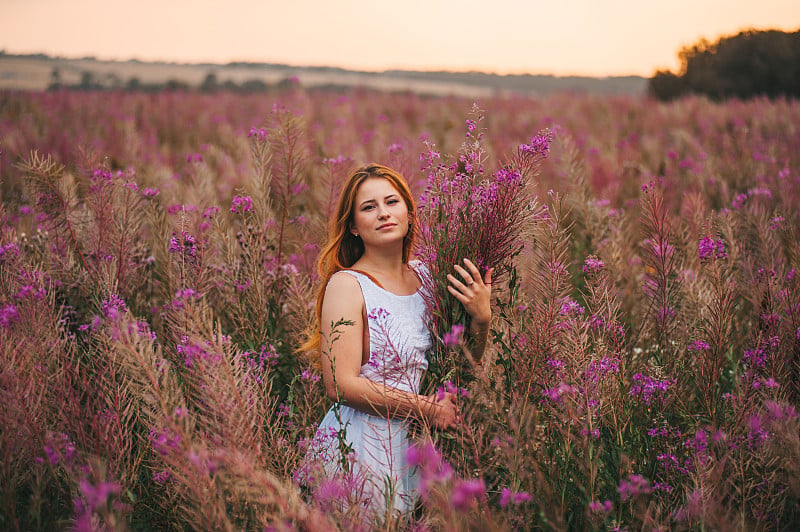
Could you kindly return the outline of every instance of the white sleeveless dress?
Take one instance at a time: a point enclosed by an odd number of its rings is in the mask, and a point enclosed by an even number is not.
[[[321,422],[316,435],[309,448],[307,459],[322,461],[327,476],[342,475],[342,444],[353,451],[344,453],[354,478],[360,482],[362,504],[378,512],[386,511],[387,503],[400,512],[408,511],[413,507],[417,494],[417,479],[412,467],[407,464],[406,455],[410,445],[405,421],[375,416],[341,404],[332,406]],[[427,310],[422,288],[412,295],[397,295],[385,290],[363,273],[344,269],[334,275],[352,275],[358,280],[363,296],[369,330],[370,353],[369,362],[361,367],[360,376],[387,386],[414,393],[419,393],[420,381],[428,365],[425,353],[431,347],[431,339],[426,323]],[[429,274],[427,268],[417,260],[409,263],[423,281]]]

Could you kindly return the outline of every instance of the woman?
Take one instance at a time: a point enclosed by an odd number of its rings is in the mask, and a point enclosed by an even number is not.
[[[360,500],[378,512],[390,508],[403,512],[413,506],[416,490],[414,472],[407,465],[405,457],[409,444],[405,421],[416,418],[432,427],[448,430],[457,424],[458,411],[454,396],[423,396],[418,393],[420,380],[427,366],[425,352],[432,345],[425,318],[426,308],[423,287],[427,269],[418,261],[410,260],[416,235],[415,206],[409,187],[401,175],[383,165],[371,164],[355,170],[344,184],[326,245],[321,254],[319,268],[322,281],[316,307],[320,330],[309,341],[309,346],[320,352],[325,391],[334,404],[323,419],[308,455],[324,461],[327,475],[349,471],[363,484]],[[449,290],[464,306],[472,318],[471,331],[478,345],[484,346],[491,316],[491,269],[482,277],[474,264],[465,258],[464,265],[455,265],[453,274],[448,275]]]

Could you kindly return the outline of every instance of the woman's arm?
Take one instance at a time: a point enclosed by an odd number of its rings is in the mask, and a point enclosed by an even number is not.
[[[351,275],[334,275],[328,283],[323,302],[321,320],[322,373],[328,397],[364,412],[385,417],[406,418],[414,416],[424,419],[434,427],[448,428],[454,425],[456,417],[454,398],[449,394],[440,400],[427,396],[420,395],[383,385],[360,376],[363,353],[364,319],[364,304],[359,282]]]
[[[493,268],[489,268],[484,277],[481,277],[480,272],[473,262],[468,259],[463,258],[464,267],[455,264],[455,270],[463,278],[460,279],[451,274],[447,274],[447,279],[451,283],[448,287],[448,291],[461,302],[471,319],[469,332],[474,341],[474,357],[479,363],[485,350],[492,316],[491,305],[491,288]]]

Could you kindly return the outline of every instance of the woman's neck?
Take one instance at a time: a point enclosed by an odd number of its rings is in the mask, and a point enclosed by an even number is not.
[[[370,250],[366,250],[362,256],[353,266],[353,268],[363,270],[369,273],[392,278],[403,278],[408,265],[403,262],[402,251],[390,253],[386,253]]]

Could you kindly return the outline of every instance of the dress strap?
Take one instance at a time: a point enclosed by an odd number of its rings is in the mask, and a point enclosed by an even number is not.
[[[424,285],[423,275],[427,272],[427,269],[421,261],[417,260],[412,260],[407,263],[408,266],[415,274],[422,283]],[[362,275],[366,277],[376,285],[382,289],[386,290],[384,286],[373,276],[365,271],[353,268],[346,268],[339,271],[351,271]]]
[[[358,273],[366,277],[371,280],[374,284],[381,288],[385,290],[385,289],[377,279],[371,275],[361,270],[356,269],[352,268],[348,268],[341,271],[350,271]]]

